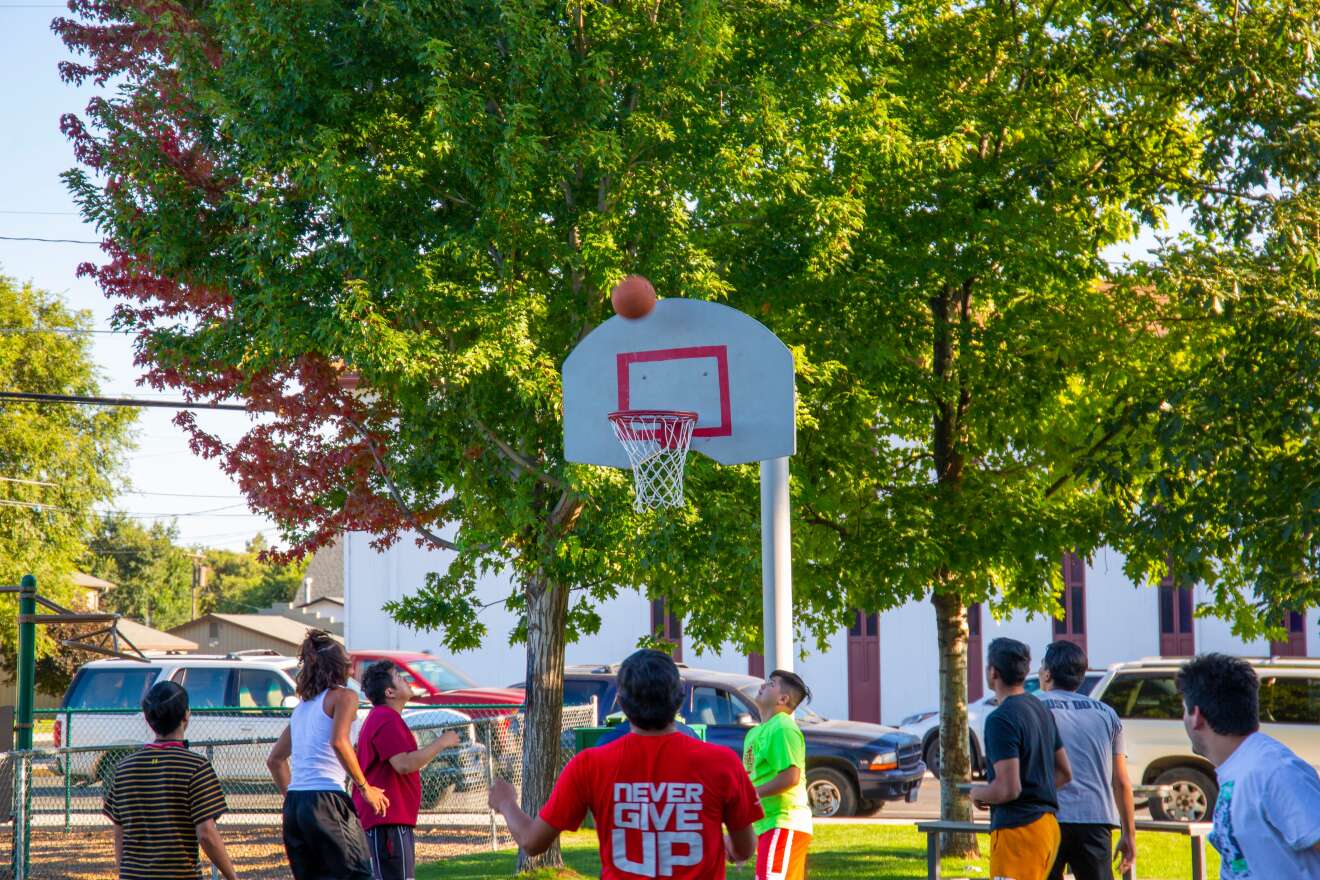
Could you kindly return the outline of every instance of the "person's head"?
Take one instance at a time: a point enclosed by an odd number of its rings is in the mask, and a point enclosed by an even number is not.
[[[1075,691],[1082,685],[1088,665],[1088,660],[1084,651],[1077,644],[1067,641],[1055,641],[1048,646],[1041,662],[1040,677],[1042,690],[1060,689],[1066,691]]]
[[[161,681],[151,687],[143,699],[142,708],[146,720],[151,729],[159,736],[182,735],[190,716],[188,695],[183,687],[173,681]]]
[[[793,672],[782,670],[773,670],[761,686],[757,694],[756,703],[763,716],[768,716],[776,712],[792,713],[802,702],[811,700],[811,692],[802,679]]]
[[[1242,659],[1216,653],[1209,653],[1197,657],[1183,665],[1177,676],[1177,683],[1184,702],[1184,724],[1195,753],[1209,757],[1209,753],[1216,752],[1216,740],[1243,737],[1259,730],[1258,679],[1251,665]]]
[[[350,674],[351,661],[344,647],[327,631],[316,629],[309,629],[300,649],[299,659],[300,663],[296,681],[296,692],[301,700],[312,700],[328,688],[345,686]]]
[[[362,675],[361,685],[364,693],[373,705],[402,704],[413,698],[414,692],[397,665],[387,659],[374,662],[366,668]]]
[[[1030,649],[1025,643],[1009,638],[1001,637],[993,640],[988,647],[986,659],[986,677],[991,689],[1020,687],[1025,680],[1030,668]]]
[[[677,666],[667,654],[653,649],[641,649],[629,656],[620,667],[618,677],[618,698],[620,706],[631,725],[644,730],[661,730],[673,723],[682,701],[682,686]]]

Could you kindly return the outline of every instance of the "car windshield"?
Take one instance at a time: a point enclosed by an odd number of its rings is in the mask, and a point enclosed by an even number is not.
[[[408,660],[407,665],[436,689],[442,691],[454,690],[475,687],[476,683],[460,672],[440,661],[434,659]]]
[[[84,669],[76,677],[62,708],[85,709],[140,709],[143,696],[159,674],[157,669],[136,666],[127,668]]]
[[[800,705],[794,712],[795,719],[800,724],[816,724],[829,720],[804,705]],[[760,683],[752,683],[738,689],[740,693],[755,705],[755,699],[760,687]]]

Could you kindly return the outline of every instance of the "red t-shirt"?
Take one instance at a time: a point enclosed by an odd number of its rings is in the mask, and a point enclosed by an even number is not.
[[[385,816],[377,816],[360,792],[354,787],[352,798],[363,828],[367,829],[380,825],[416,825],[421,797],[421,781],[419,771],[401,776],[388,761],[393,755],[415,751],[418,747],[415,737],[398,711],[389,706],[375,706],[370,711],[360,730],[356,748],[357,757],[368,783],[383,790],[390,802]]]
[[[666,736],[644,736],[632,733],[603,746],[587,749],[574,757],[559,778],[539,818],[560,831],[578,829],[590,808],[597,827],[603,880],[626,880],[639,877],[684,880],[719,880],[726,875],[722,825],[735,832],[763,817],[754,787],[734,752],[677,732]]]

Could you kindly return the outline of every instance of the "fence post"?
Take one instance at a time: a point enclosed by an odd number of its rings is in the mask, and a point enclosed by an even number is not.
[[[14,781],[15,787],[13,847],[13,877],[17,880],[25,880],[28,876],[30,847],[29,772],[31,757],[30,752],[22,751],[14,753],[16,764]]]
[[[71,829],[71,778],[70,753],[66,751],[64,765],[65,830],[67,834]],[[73,717],[71,711],[66,713],[64,728],[64,736],[62,745],[67,748],[72,748],[71,726]]]
[[[495,737],[494,731],[496,726],[487,718],[484,722],[487,744],[485,761],[488,793],[492,790],[494,785]],[[492,851],[498,850],[498,831],[495,811],[488,806],[490,824],[491,846]]]
[[[33,702],[35,682],[35,649],[36,579],[32,574],[22,576],[20,587],[18,615],[18,657],[16,715],[16,748],[21,751],[31,750],[33,745]]]
[[[206,758],[209,764],[214,768],[214,745],[209,743],[205,747]],[[220,875],[217,866],[212,862],[210,876],[212,880],[219,880]]]

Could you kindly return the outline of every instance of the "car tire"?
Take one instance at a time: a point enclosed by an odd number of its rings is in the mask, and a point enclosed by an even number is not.
[[[886,802],[882,800],[859,800],[856,816],[871,816],[878,815],[883,809]]]
[[[1188,767],[1175,767],[1161,773],[1154,781],[1154,785],[1167,785],[1173,787],[1170,795],[1163,797],[1151,797],[1149,805],[1152,816],[1158,820],[1184,822],[1207,821],[1212,814],[1218,791],[1216,783],[1204,772]]]
[[[815,767],[807,770],[807,795],[813,816],[819,818],[849,817],[856,815],[859,799],[854,783],[842,772],[831,767]]]
[[[940,774],[940,743],[938,734],[929,740],[926,745],[923,754],[923,760],[927,767],[928,771],[938,778]]]

